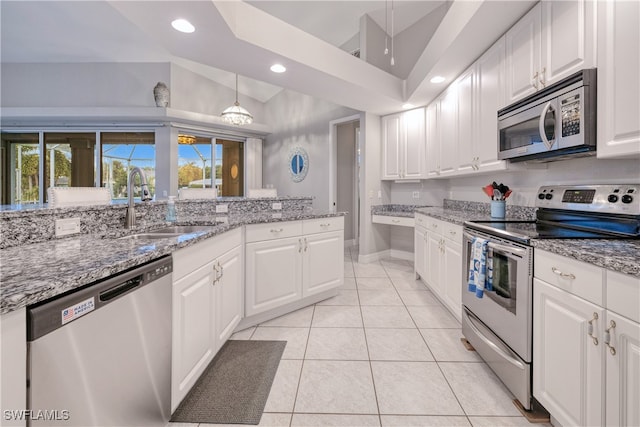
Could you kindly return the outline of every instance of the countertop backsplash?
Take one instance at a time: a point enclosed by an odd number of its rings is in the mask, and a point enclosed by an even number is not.
[[[22,210],[0,210],[0,249],[56,239],[55,232],[55,221],[59,219],[80,218],[80,234],[101,234],[124,228],[127,204],[115,203],[110,205],[57,208],[45,208]],[[279,213],[301,212],[312,208],[313,197],[244,198],[236,197],[224,197],[213,200],[176,200],[177,221],[186,218],[192,219],[199,217],[206,220],[216,219],[220,220],[229,215],[264,212]],[[167,201],[154,201],[135,204],[136,220],[136,229],[143,229],[165,222]],[[227,205],[227,212],[215,212],[218,205]],[[273,203],[281,203],[281,209],[273,210]],[[77,237],[78,234],[57,238]]]

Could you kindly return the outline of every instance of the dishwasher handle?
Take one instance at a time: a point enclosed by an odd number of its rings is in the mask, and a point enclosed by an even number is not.
[[[100,302],[107,302],[136,288],[141,286],[143,282],[143,276],[142,274],[135,277],[104,291],[100,292],[99,297]]]

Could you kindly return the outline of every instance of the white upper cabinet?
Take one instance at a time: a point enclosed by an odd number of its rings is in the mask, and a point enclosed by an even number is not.
[[[509,104],[548,86],[584,68],[590,68],[596,66],[595,19],[595,2],[587,0],[570,0],[568,1],[543,1],[539,3],[506,33],[506,78],[507,96],[505,102]]]
[[[440,163],[440,142],[439,123],[440,101],[436,100],[429,105],[426,110],[426,162],[427,178],[436,177],[439,175]]]
[[[457,170],[460,172],[470,171],[475,169],[476,154],[473,148],[475,136],[473,127],[474,125],[474,114],[477,113],[473,108],[475,99],[473,91],[475,75],[475,66],[473,66],[460,76],[456,83],[458,99],[458,115],[457,119],[458,125],[458,144],[457,148],[458,156],[458,165]]]
[[[421,179],[425,177],[425,151],[426,147],[425,126],[425,111],[423,107],[414,110],[382,117],[383,154],[382,159],[383,179],[388,180]]]
[[[598,86],[597,127],[598,131],[597,158],[609,158],[640,157],[640,51],[638,44],[640,37],[640,1],[602,1],[597,3],[598,7]]]
[[[440,134],[440,160],[439,175],[451,175],[457,172],[458,162],[458,101],[457,88],[452,84],[445,93],[440,102],[440,118],[439,122]]]

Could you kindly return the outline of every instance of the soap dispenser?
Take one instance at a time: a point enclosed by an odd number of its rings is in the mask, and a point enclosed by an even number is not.
[[[169,222],[174,222],[177,220],[176,216],[175,196],[169,196],[169,199],[167,204],[166,221]]]

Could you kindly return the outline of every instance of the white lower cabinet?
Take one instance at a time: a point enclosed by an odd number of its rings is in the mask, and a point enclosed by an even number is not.
[[[453,314],[457,319],[461,321],[463,267],[462,252],[462,227],[419,214],[415,214],[416,226],[414,236],[415,249],[414,256],[415,271],[434,293]]]
[[[536,250],[535,257],[533,315],[533,395],[562,426],[640,426],[640,325],[638,317],[638,297],[640,293],[640,279],[600,268],[545,251]]]
[[[344,257],[344,217],[286,222],[268,226],[268,231],[263,224],[247,226],[246,263],[246,291],[245,314],[251,316],[267,312],[311,296],[339,287],[344,281],[343,261]],[[281,234],[289,237],[279,238]]]
[[[172,293],[172,362],[171,385],[171,407],[174,411],[206,368],[242,317],[243,313],[242,296],[243,288],[242,233],[240,228],[215,237],[177,251],[173,255],[174,267]]]

